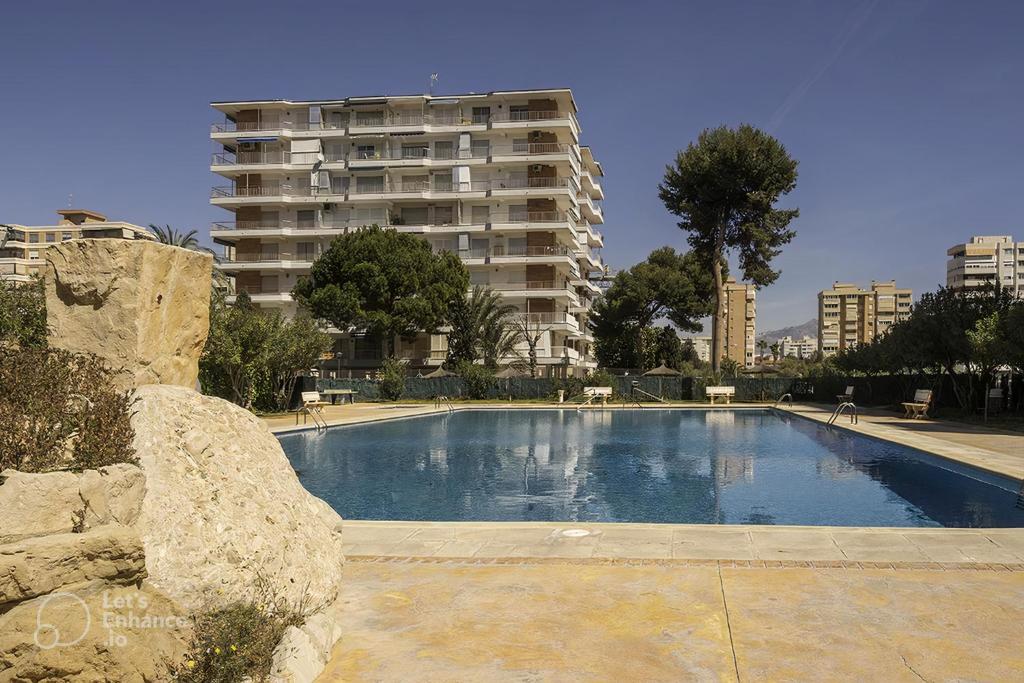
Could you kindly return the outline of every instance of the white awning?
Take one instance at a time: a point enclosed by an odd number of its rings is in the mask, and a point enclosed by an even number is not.
[[[316,153],[320,152],[321,148],[319,139],[300,139],[298,140],[293,140],[291,144],[291,151],[294,153],[305,153],[309,152]]]

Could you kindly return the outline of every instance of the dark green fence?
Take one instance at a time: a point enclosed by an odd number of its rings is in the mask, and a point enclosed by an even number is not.
[[[931,377],[920,379],[898,376],[844,378],[840,377],[818,379],[748,376],[722,380],[722,385],[736,387],[735,401],[774,401],[786,393],[793,393],[809,384],[813,389],[813,401],[831,403],[850,386],[854,386],[854,401],[859,405],[874,406],[893,405],[911,399],[916,389],[927,388],[936,391],[936,405],[956,406],[955,400],[945,378]],[[650,400],[633,391],[634,387],[648,394],[672,401],[705,401],[705,378],[627,375],[614,377],[617,400],[635,395],[639,400]],[[534,378],[497,379],[487,397],[494,399],[510,399],[515,400],[555,398],[559,389],[566,390],[566,400],[583,391],[580,380],[565,380]],[[430,399],[440,395],[456,398],[467,398],[465,382],[457,376],[441,378],[407,377],[403,399]],[[315,385],[318,390],[348,389],[356,392],[355,401],[380,400],[379,382],[365,379],[317,379]],[[311,379],[307,388],[313,388]]]

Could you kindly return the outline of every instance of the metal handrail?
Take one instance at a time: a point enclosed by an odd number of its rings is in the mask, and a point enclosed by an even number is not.
[[[791,407],[793,403],[793,397],[791,393],[786,393],[779,397],[773,406],[773,408],[778,408],[779,404],[783,402],[788,398]]]
[[[443,406],[447,408],[447,412],[454,413],[455,409],[453,405],[448,397],[443,395],[439,395],[435,397],[435,408],[440,408]]]
[[[832,415],[828,420],[827,425],[831,425],[835,423],[839,416],[848,408],[851,410],[850,417],[850,424],[859,424],[859,418],[856,405],[852,402],[843,402],[837,406]]]

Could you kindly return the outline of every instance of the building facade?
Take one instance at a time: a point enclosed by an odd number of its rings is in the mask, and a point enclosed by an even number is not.
[[[832,289],[819,292],[818,333],[818,348],[824,356],[833,355],[843,349],[872,341],[878,336],[885,333],[893,324],[908,317],[912,306],[912,290],[897,288],[895,281],[879,282],[873,281],[869,289],[863,289],[854,284],[835,282]]]
[[[146,228],[126,222],[110,221],[102,214],[84,209],[65,209],[56,211],[60,217],[56,225],[32,226],[17,224],[3,224],[8,228],[7,241],[0,250],[0,279],[22,282],[30,280],[33,276],[40,275],[45,265],[44,250],[51,245],[74,239],[88,238],[155,239],[152,233]]]
[[[755,358],[756,326],[756,290],[754,285],[736,282],[733,277],[728,277],[724,284],[726,309],[725,357],[730,359],[745,367],[753,367]]]
[[[698,336],[696,337],[691,337],[690,339],[694,346],[695,351],[699,360],[706,363],[710,362],[711,356],[711,336]]]
[[[210,202],[230,212],[227,220],[212,224],[211,237],[226,250],[221,267],[260,306],[296,311],[290,291],[334,237],[373,223],[424,237],[435,250],[457,252],[470,271],[472,283],[491,287],[503,295],[541,338],[538,361],[553,375],[575,375],[594,367],[592,337],[585,323],[594,297],[600,290],[590,277],[603,271],[601,233],[594,227],[603,223],[601,168],[588,147],[581,145],[575,103],[569,89],[555,89],[446,96],[354,97],[339,100],[214,102],[225,121],[213,125],[211,136],[217,148],[210,169],[224,178],[224,184],[213,189]],[[338,331],[335,358],[324,370],[350,376],[379,365],[384,353],[384,342]],[[423,334],[414,342],[397,341],[397,355],[415,368],[437,367],[448,353],[446,336]]]
[[[779,345],[779,352],[781,357],[791,357],[803,359],[810,359],[818,352],[818,339],[815,337],[805,336],[800,339],[795,339],[790,336],[786,336],[776,341]]]
[[[972,236],[968,242],[951,247],[947,252],[946,287],[954,289],[969,289],[998,283],[1002,287],[1007,288],[1019,297],[1024,297],[1024,242],[1015,242],[1011,236]]]

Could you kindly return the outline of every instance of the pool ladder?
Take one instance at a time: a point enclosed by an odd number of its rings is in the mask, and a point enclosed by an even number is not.
[[[780,404],[788,399],[790,406],[794,405],[793,404],[793,397],[791,393],[786,393],[779,397],[773,406],[774,408],[778,408]]]
[[[442,406],[446,407],[449,413],[454,413],[455,409],[453,405],[448,397],[443,395],[435,397],[435,408],[441,408]]]
[[[827,423],[829,426],[835,423],[839,416],[843,414],[846,409],[850,409],[850,424],[859,424],[859,418],[856,405],[852,402],[844,402],[839,404],[833,412]]]

